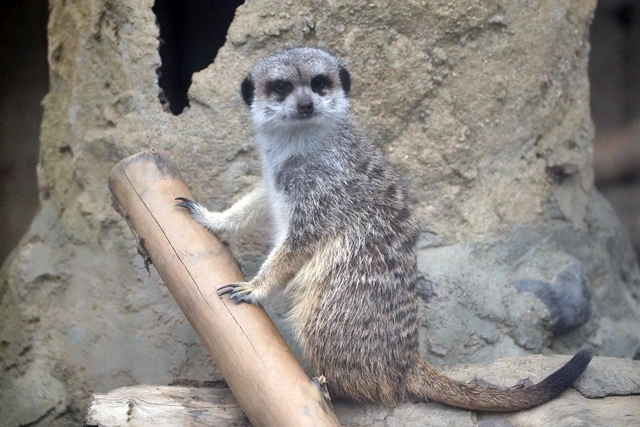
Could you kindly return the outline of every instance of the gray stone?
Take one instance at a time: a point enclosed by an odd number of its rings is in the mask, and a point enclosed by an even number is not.
[[[557,333],[567,332],[585,323],[591,316],[591,301],[590,288],[582,264],[578,262],[574,262],[557,274],[553,283],[541,280],[531,279],[521,279],[516,281],[516,288],[520,291],[528,291],[537,296],[545,305],[550,313],[551,328]]]

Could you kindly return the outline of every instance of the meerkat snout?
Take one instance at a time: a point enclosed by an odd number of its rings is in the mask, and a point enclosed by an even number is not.
[[[312,97],[306,94],[302,94],[304,95],[299,96],[297,100],[297,110],[300,115],[304,117],[309,117],[313,114],[314,110],[314,103]]]

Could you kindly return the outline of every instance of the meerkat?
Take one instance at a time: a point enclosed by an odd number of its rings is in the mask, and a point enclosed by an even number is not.
[[[407,399],[439,402],[467,409],[491,411],[512,411],[536,406],[552,398],[570,386],[586,368],[592,358],[589,351],[581,351],[564,366],[541,382],[529,387],[506,390],[491,389],[454,381],[435,370],[420,355],[418,342],[416,246],[419,230],[408,189],[380,152],[364,135],[351,116],[349,97],[351,78],[345,63],[324,51],[312,48],[296,48],[273,55],[259,62],[241,84],[241,94],[250,110],[263,170],[262,185],[224,212],[212,212],[191,200],[180,197],[177,205],[187,209],[194,220],[213,233],[240,229],[268,219],[274,231],[274,246],[255,277],[249,283],[234,283],[219,289],[219,295],[225,295],[239,303],[260,303],[276,288],[282,289],[290,310],[288,315],[295,337],[316,376],[324,375],[331,397],[363,402],[371,401],[390,406]]]

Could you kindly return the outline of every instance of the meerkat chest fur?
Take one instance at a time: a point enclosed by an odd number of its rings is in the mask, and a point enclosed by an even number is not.
[[[323,134],[315,132],[312,139],[305,139],[290,141],[291,146],[288,150],[281,149],[274,153],[263,153],[264,162],[263,173],[274,225],[276,243],[282,241],[287,235],[296,236],[300,239],[305,236],[309,243],[316,243],[343,228],[344,217],[334,214],[362,207],[363,199],[355,197],[358,189],[347,185],[356,185],[349,162],[352,153],[346,153],[343,146],[344,139],[339,132]]]
[[[297,128],[295,134],[284,134],[280,129],[276,132],[265,131],[257,135],[259,145],[261,153],[263,168],[263,180],[267,192],[274,233],[274,244],[278,244],[284,240],[291,227],[291,221],[294,213],[299,211],[299,206],[296,210],[297,199],[295,195],[288,191],[282,179],[284,173],[290,167],[292,158],[300,159],[305,158],[311,162],[317,161],[318,152],[317,147],[319,140],[319,135],[310,135]]]

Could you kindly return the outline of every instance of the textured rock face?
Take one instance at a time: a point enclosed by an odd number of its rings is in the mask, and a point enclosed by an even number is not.
[[[165,112],[157,97],[158,33],[150,1],[114,0],[52,1],[49,26],[51,91],[45,100],[39,179],[42,207],[26,237],[0,272],[0,364],[0,392],[13,399],[0,399],[0,416],[11,426],[37,421],[44,425],[63,425],[81,420],[89,394],[137,383],[165,384],[177,377],[219,379],[218,373],[158,277],[143,270],[130,230],[111,208],[106,182],[110,168],[120,159],[151,146],[170,152],[198,199],[212,208],[224,209],[259,180],[260,169],[245,108],[238,93],[239,81],[257,59],[282,48],[303,45],[322,47],[341,55],[351,68],[353,109],[364,130],[403,172],[415,195],[424,231],[420,251],[422,344],[425,356],[434,363],[473,362],[526,353],[572,352],[588,343],[601,355],[633,357],[640,347],[639,312],[640,280],[633,252],[611,209],[593,189],[586,67],[588,22],[596,2],[507,3],[478,1],[422,2],[250,2],[240,7],[216,62],[195,77],[190,92],[191,107],[177,117]],[[228,238],[248,275],[255,273],[268,247],[262,232]]]

